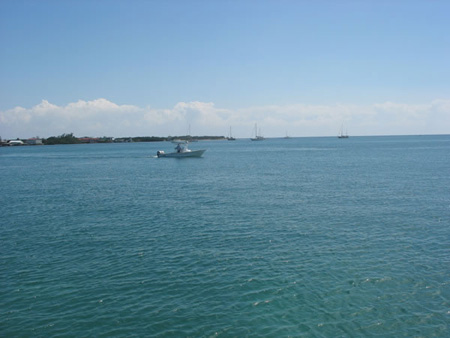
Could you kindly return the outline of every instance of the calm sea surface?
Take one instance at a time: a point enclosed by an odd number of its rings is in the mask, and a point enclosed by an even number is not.
[[[191,149],[208,149],[202,159],[153,158],[157,150],[172,150],[172,143],[103,144],[0,148],[0,337],[389,337],[450,337],[450,136],[307,138],[271,139],[261,142],[246,140],[191,143]]]

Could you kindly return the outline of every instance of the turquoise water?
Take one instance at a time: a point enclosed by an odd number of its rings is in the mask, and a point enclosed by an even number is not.
[[[450,136],[398,137],[306,138],[272,139],[257,143],[249,140],[200,142],[191,144],[192,149],[208,148],[202,159],[153,158],[157,150],[171,150],[171,143],[104,144],[0,148],[1,183],[0,266],[0,337],[300,337],[450,337]]]

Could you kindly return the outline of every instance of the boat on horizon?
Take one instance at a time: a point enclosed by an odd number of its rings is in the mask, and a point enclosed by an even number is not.
[[[235,141],[236,139],[232,136],[231,127],[230,125],[229,136],[227,138],[228,141]]]
[[[254,129],[255,137],[250,139],[253,141],[261,141],[266,139],[261,135],[261,134],[260,132],[258,136],[258,132],[257,125],[255,122],[255,131]]]
[[[344,124],[342,124],[341,127],[340,132],[339,130],[338,138],[342,139],[347,138],[349,138],[347,130],[346,131],[344,135]]]
[[[157,151],[157,157],[159,158],[163,157],[174,158],[193,158],[197,157],[197,158],[201,157],[206,150],[207,149],[197,150],[191,150],[187,147],[189,142],[185,141],[183,142],[179,142],[175,148],[176,151],[171,153],[165,153],[163,150]]]

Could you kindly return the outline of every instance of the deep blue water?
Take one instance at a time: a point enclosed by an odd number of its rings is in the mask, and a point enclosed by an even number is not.
[[[191,145],[192,149],[208,148],[202,159],[153,158],[157,150],[171,150],[171,143],[104,144],[0,148],[1,187],[0,260],[0,337],[274,337],[450,337],[450,136],[403,136],[398,137],[305,138],[275,139],[255,143],[249,140],[198,142]]]

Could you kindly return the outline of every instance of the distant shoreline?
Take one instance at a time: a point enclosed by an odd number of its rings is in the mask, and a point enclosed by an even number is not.
[[[152,142],[170,142],[179,141],[183,142],[212,141],[216,141],[227,140],[227,137],[223,136],[171,136],[163,137],[149,136],[127,137],[120,137],[116,138],[112,137],[76,137],[71,134],[64,134],[56,137],[54,136],[47,138],[40,138],[38,137],[26,139],[19,139],[21,138],[2,140],[0,137],[0,147],[5,146],[23,146],[46,145],[69,144],[83,144],[106,143],[129,143]],[[413,135],[409,134],[407,135],[353,135],[352,137],[416,137],[439,136],[449,136],[450,134],[417,134]],[[301,138],[335,138],[336,136],[293,136],[288,139]],[[286,139],[286,137],[271,137],[274,139]]]
[[[44,145],[71,144],[81,144],[104,143],[125,143],[148,142],[156,142],[173,141],[177,140],[191,142],[210,140],[225,140],[226,136],[191,136],[187,135],[179,136],[157,137],[153,136],[125,137],[113,138],[115,137],[77,137],[72,134],[63,134],[59,136],[54,136],[47,138],[40,138],[38,137],[26,139],[20,139],[20,138],[8,140],[0,140],[1,146],[21,146]]]

